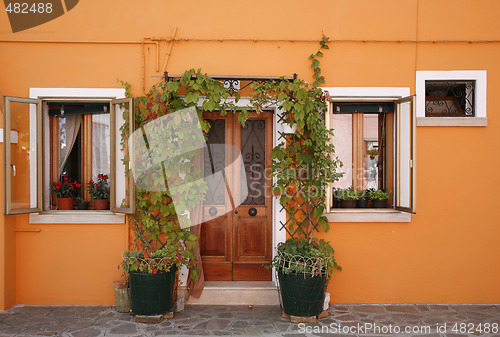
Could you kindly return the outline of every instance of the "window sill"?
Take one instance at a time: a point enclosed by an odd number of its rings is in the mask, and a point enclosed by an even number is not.
[[[409,213],[403,212],[387,208],[389,209],[335,209],[330,211],[332,212],[325,214],[329,222],[411,222],[411,214]]]
[[[478,127],[487,126],[487,117],[417,117],[417,126],[469,126]]]
[[[29,223],[32,224],[125,224],[125,215],[114,213],[108,210],[104,211],[97,211],[89,210],[81,211],[75,210],[61,211],[57,211],[45,211],[41,213],[31,213],[29,216]]]

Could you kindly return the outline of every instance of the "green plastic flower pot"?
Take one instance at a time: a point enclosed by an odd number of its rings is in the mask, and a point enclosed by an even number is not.
[[[295,273],[285,274],[279,270],[277,270],[280,289],[282,309],[286,314],[301,317],[306,317],[317,316],[323,311],[323,307],[325,295],[325,287],[326,275],[322,274],[316,276],[312,276],[309,274],[301,274]]]
[[[158,315],[167,313],[172,311],[173,305],[173,293],[175,282],[176,267],[174,265],[169,272],[160,272],[156,274],[138,273],[130,272],[130,293],[132,304],[132,313],[138,315]]]

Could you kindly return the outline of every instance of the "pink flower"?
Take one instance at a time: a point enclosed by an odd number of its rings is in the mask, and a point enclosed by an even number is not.
[[[157,274],[157,269],[155,268],[153,268],[152,271],[153,274]]]

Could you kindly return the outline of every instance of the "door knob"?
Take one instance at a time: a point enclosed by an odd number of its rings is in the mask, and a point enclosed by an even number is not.
[[[257,209],[253,207],[249,209],[248,213],[250,216],[254,216],[257,215]]]
[[[234,214],[238,214],[238,210],[234,210]]]

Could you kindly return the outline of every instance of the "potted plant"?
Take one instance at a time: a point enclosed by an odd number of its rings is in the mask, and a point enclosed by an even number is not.
[[[272,81],[252,84],[253,92],[252,101],[257,112],[268,104],[276,105],[290,125],[297,125],[295,132],[284,136],[284,140],[272,149],[271,175],[277,179],[273,187],[273,195],[278,198],[288,214],[285,228],[291,238],[277,247],[277,253],[271,264],[277,271],[282,307],[285,314],[295,316],[317,316],[322,312],[327,281],[334,269],[340,269],[334,258],[334,251],[329,242],[315,238],[316,232],[320,231],[327,232],[329,228],[328,220],[323,214],[325,210],[325,187],[343,176],[337,170],[342,164],[334,154],[334,147],[329,140],[333,133],[323,122],[329,96],[317,86],[325,81],[320,74],[319,61],[315,58],[323,54],[319,51],[311,56],[315,82],[311,84],[300,79]],[[328,38],[323,37],[320,49],[327,49]]]
[[[359,198],[358,192],[352,187],[349,187],[349,188],[341,190],[339,194],[340,203],[340,207],[345,208],[356,208],[357,202]]]
[[[173,245],[156,250],[152,253],[139,250],[128,250],[124,252],[123,257],[122,267],[126,274],[130,288],[131,308],[133,313],[141,315],[157,315],[171,312],[174,302],[173,295],[176,279],[177,264],[182,263],[187,264],[186,260],[182,258],[174,261],[178,248]]]
[[[330,244],[324,240],[300,238],[290,238],[285,242],[279,243],[277,249],[277,254],[273,260],[272,265],[277,271],[280,288],[281,301],[284,311],[287,315],[307,317],[319,315],[323,310],[324,299],[326,286],[334,270],[342,268],[336,262],[334,256],[334,251]]]
[[[108,204],[109,192],[109,185],[108,176],[104,174],[98,174],[97,181],[90,180],[88,184],[88,188],[89,194],[94,201],[94,210],[105,210],[109,208]]]
[[[60,181],[52,183],[52,190],[55,194],[57,198],[58,210],[72,210],[73,208],[74,197],[76,196],[77,192],[77,188],[82,186],[76,180],[72,182],[68,177],[63,177]]]
[[[368,194],[368,190],[364,190],[358,189],[357,191],[358,199],[356,204],[357,208],[367,208],[368,206],[369,199]]]
[[[372,202],[372,207],[375,208],[386,208],[388,203],[389,195],[391,191],[387,192],[387,193],[382,190],[374,190],[369,192],[369,197]]]
[[[77,197],[76,200],[77,209],[80,210],[88,210],[88,201],[83,200],[81,197]]]
[[[129,218],[135,239],[131,248],[124,253],[122,266],[128,280],[132,305],[132,312],[138,315],[160,315],[172,311],[173,290],[180,269],[184,264],[189,270],[189,279],[193,281],[198,279],[197,259],[195,257],[195,249],[199,249],[198,237],[190,231],[191,219],[189,213],[203,202],[208,188],[201,171],[195,160],[196,151],[179,151],[174,160],[163,160],[160,165],[153,165],[140,172],[141,158],[148,158],[153,153],[163,153],[167,151],[165,143],[157,139],[175,138],[177,149],[197,148],[190,130],[179,126],[182,120],[197,120],[202,112],[197,106],[200,96],[204,97],[203,109],[208,111],[241,112],[239,116],[243,122],[248,114],[245,109],[237,108],[232,102],[224,100],[230,95],[220,82],[192,69],[185,72],[183,76],[155,84],[146,95],[135,99],[135,125],[122,128],[121,142],[122,150],[126,150],[131,135],[127,130],[139,130],[142,139],[142,132],[148,132],[148,147],[135,147],[136,170],[134,174],[135,186],[135,213]],[[172,196],[169,178],[190,182],[189,188],[180,188]],[[210,124],[201,119],[200,124],[204,132],[209,132]],[[162,126],[149,128],[147,124],[156,125],[156,121]],[[123,115],[128,115],[128,109],[123,109]],[[178,114],[181,110],[189,115]],[[132,166],[125,162],[125,167]]]

